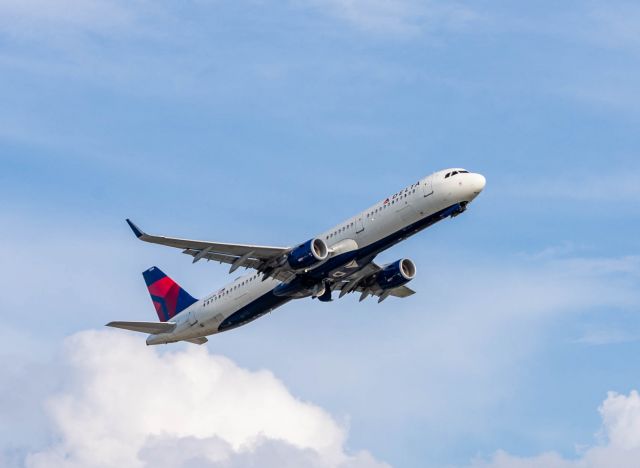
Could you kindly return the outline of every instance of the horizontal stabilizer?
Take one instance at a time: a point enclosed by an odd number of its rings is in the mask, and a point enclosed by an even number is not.
[[[202,345],[208,342],[208,339],[205,337],[201,337],[199,338],[195,338],[191,339],[183,340],[184,341],[195,344],[200,345]]]
[[[159,334],[172,332],[175,328],[177,324],[170,322],[131,322],[115,321],[107,324],[106,326],[150,334]]]

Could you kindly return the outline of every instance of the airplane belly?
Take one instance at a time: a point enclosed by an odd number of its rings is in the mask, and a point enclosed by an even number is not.
[[[220,312],[221,316],[216,318],[215,329],[215,333],[219,333],[246,323],[252,320],[243,321],[241,323],[237,320],[238,314],[246,315],[246,310],[251,310],[254,314],[258,311],[260,307],[257,303],[261,301],[265,294],[269,294],[280,282],[271,278],[264,281],[259,281],[255,286],[251,288],[245,293],[236,298],[230,300],[226,303],[224,308]],[[233,326],[229,326],[229,322],[233,322]],[[261,314],[254,318],[258,318]]]

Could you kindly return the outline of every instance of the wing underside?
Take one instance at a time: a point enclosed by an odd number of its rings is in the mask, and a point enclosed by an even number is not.
[[[223,243],[150,235],[139,228],[127,218],[127,222],[138,239],[147,242],[182,249],[183,253],[192,256],[194,263],[202,260],[215,261],[231,265],[230,273],[241,267],[254,269],[266,273],[275,272],[275,267],[291,249],[287,247],[281,247],[240,244]]]
[[[292,250],[288,247],[280,247],[221,243],[150,235],[141,230],[127,218],[127,222],[138,239],[147,242],[182,249],[183,253],[192,256],[194,263],[200,260],[214,261],[231,265],[230,273],[239,268],[250,268],[283,282],[290,282],[297,274],[283,266],[287,254]],[[331,290],[340,290],[340,297],[352,292],[361,292],[361,301],[369,296],[377,296],[380,302],[391,296],[403,298],[415,294],[413,290],[405,286],[384,290],[377,285],[376,276],[383,269],[372,261],[356,273],[349,277],[331,284]]]

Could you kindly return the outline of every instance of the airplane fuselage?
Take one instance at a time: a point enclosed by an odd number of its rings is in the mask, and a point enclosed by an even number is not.
[[[331,285],[338,281],[346,281],[367,265],[381,252],[446,218],[456,216],[464,211],[468,205],[484,188],[485,180],[482,175],[467,172],[462,169],[447,169],[433,174],[391,195],[364,211],[316,237],[324,241],[331,251],[328,258],[319,265],[301,272],[288,284],[257,272],[242,276],[223,288],[194,303],[171,320],[177,324],[171,333],[152,335],[147,338],[147,345],[159,344],[196,339],[236,328],[260,317],[294,299],[312,296],[331,301]],[[324,284],[330,290],[319,294]]]

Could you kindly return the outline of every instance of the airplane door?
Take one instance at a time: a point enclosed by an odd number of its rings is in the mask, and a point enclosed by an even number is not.
[[[356,234],[363,232],[365,228],[364,226],[363,217],[361,216],[359,216],[356,222]]]
[[[198,323],[196,312],[192,310],[192,311],[189,312],[188,319],[190,326],[192,326]]]
[[[432,183],[432,178],[428,177],[425,181],[420,184],[422,187],[424,197],[428,197],[434,193]]]

